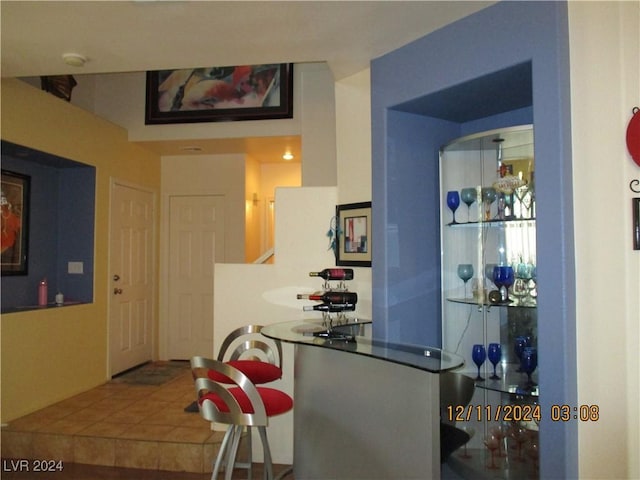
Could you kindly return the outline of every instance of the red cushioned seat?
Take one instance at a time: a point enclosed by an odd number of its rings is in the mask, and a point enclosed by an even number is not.
[[[233,360],[226,363],[240,371],[249,378],[251,382],[257,385],[271,382],[282,378],[282,369],[273,364],[256,360]],[[214,381],[229,384],[235,383],[230,378],[216,371],[209,370],[207,374],[210,379]]]
[[[287,412],[293,408],[293,401],[291,397],[285,393],[275,389],[263,387],[256,387],[257,390],[263,402],[267,416],[269,417],[281,414]],[[254,410],[246,394],[238,387],[233,387],[228,390],[238,402],[243,413],[254,413]],[[200,404],[206,400],[212,401],[221,412],[229,412],[229,408],[225,402],[215,393],[207,393],[200,398]]]

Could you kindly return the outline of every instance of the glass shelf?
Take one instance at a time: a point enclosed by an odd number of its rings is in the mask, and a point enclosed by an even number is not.
[[[446,300],[450,302],[471,305],[475,305],[479,307],[483,306],[490,307],[498,307],[521,308],[537,308],[537,304],[522,304],[516,301],[512,301],[495,303],[482,302],[480,303],[476,300],[472,298],[447,298]]]
[[[480,226],[490,228],[497,228],[502,227],[508,225],[513,225],[515,224],[520,226],[525,225],[535,225],[536,218],[530,218],[526,219],[507,219],[503,220],[497,219],[485,221],[460,222],[452,223],[447,223],[446,226],[453,228],[476,228]]]
[[[532,380],[536,385],[534,387],[527,385],[527,374],[517,371],[517,366],[508,364],[504,372],[499,373],[500,379],[494,380],[489,378],[492,371],[492,366],[488,367],[484,381],[475,381],[475,387],[524,397],[539,397],[538,374],[537,368],[532,375]]]

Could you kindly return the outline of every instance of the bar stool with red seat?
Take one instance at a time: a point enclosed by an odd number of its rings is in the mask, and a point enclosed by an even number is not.
[[[264,453],[264,480],[273,480],[273,467],[266,429],[270,418],[290,411],[293,407],[293,399],[285,393],[277,389],[255,386],[245,374],[227,363],[201,357],[192,357],[191,363],[200,415],[209,422],[216,422],[229,425],[213,467],[212,480],[216,480],[223,460],[225,460],[225,480],[231,480],[241,436],[244,428],[257,427],[260,435]],[[248,477],[252,479],[252,454],[249,448],[248,465],[237,465],[249,469]],[[230,381],[231,385],[227,382],[212,381],[210,371]]]

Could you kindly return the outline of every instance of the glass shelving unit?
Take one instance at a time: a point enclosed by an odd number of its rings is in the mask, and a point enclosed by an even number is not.
[[[475,378],[479,375],[483,380],[476,380],[474,396],[464,412],[472,412],[458,421],[457,426],[472,435],[468,444],[452,454],[447,463],[463,478],[538,478],[538,434],[539,388],[537,384],[537,369],[529,377],[520,370],[520,362],[514,347],[517,337],[525,337],[530,348],[537,348],[536,222],[535,215],[535,169],[532,125],[525,125],[480,133],[454,140],[441,148],[440,156],[442,287],[442,348],[463,357],[466,365],[458,372]],[[473,345],[480,344],[487,349],[490,343],[500,344],[502,355],[496,366],[497,379],[491,379],[495,369],[488,359],[478,369],[472,358]],[[511,285],[498,289],[493,278],[493,269],[497,267],[511,267],[513,278]],[[454,215],[447,199],[449,192],[458,192],[460,201]],[[460,264],[474,272],[466,283],[458,274]],[[492,436],[497,437],[498,449],[491,452],[485,444]],[[469,203],[474,191],[475,201]]]

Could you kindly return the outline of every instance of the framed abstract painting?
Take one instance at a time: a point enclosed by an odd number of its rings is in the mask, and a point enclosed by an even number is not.
[[[151,71],[147,72],[145,124],[162,124],[208,122],[216,122],[293,118],[293,64],[263,64],[220,67]]]
[[[336,257],[336,264],[339,266],[352,266],[371,267],[372,258],[371,229],[372,225],[371,218],[371,202],[356,203],[340,205],[336,207],[337,228]]]

